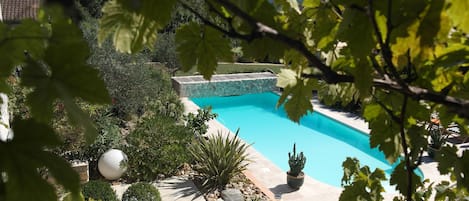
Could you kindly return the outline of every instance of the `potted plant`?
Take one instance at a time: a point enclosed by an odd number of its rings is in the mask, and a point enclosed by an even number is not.
[[[444,135],[443,131],[441,128],[434,126],[432,126],[429,131],[430,136],[430,140],[428,149],[428,153],[431,158],[434,158],[436,154],[440,149],[446,141],[447,137],[447,135]]]
[[[304,175],[303,171],[302,171],[305,165],[306,159],[302,151],[298,155],[296,152],[296,144],[294,144],[293,149],[293,155],[289,152],[288,154],[289,158],[288,162],[290,167],[290,169],[287,173],[287,183],[290,187],[294,189],[298,189],[303,185],[304,181]]]

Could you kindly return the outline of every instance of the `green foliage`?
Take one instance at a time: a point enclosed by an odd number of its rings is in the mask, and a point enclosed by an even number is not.
[[[155,43],[157,35],[156,30],[162,26],[162,25],[152,19],[146,18],[138,12],[133,12],[124,8],[119,1],[113,0],[105,4],[102,10],[103,16],[100,20],[100,28],[98,32],[98,40],[100,44],[107,38],[109,34],[113,33],[113,43],[118,51],[128,53],[133,53],[143,50],[144,45],[153,44]],[[157,14],[161,12],[153,12]]]
[[[65,201],[85,201],[85,199],[82,193],[79,193],[79,197],[75,198],[74,199],[73,194],[69,193],[67,193],[63,198],[62,200]],[[93,201],[93,199],[88,199],[88,201]]]
[[[100,116],[96,118],[96,125],[99,132],[98,136],[92,144],[83,146],[80,149],[78,158],[73,159],[80,159],[89,162],[90,177],[98,177],[99,173],[97,167],[99,158],[103,153],[112,148],[120,148],[123,138],[118,125],[118,119],[109,115],[110,114],[102,113],[104,114],[99,114]]]
[[[443,133],[445,131],[441,130],[444,128],[439,128],[439,125],[431,125],[429,131],[430,141],[429,146],[435,149],[440,149],[446,141],[446,140],[448,136]]]
[[[225,136],[221,133],[211,137],[208,140],[200,139],[190,146],[189,150],[196,163],[195,169],[204,177],[203,187],[208,190],[215,189],[223,189],[230,181],[233,177],[239,174],[246,169],[247,163],[247,156],[246,151],[249,146],[243,142],[237,137],[239,130],[238,128],[235,137]]]
[[[159,174],[170,176],[175,173],[180,165],[189,162],[189,157],[187,149],[188,144],[192,141],[193,135],[190,130],[183,126],[175,124],[175,120],[167,117],[156,115],[156,116],[145,118],[138,124],[136,129],[125,138],[128,144],[123,151],[127,154],[129,159],[128,164],[128,169],[126,173],[128,179],[133,180],[151,181],[157,178]]]
[[[132,185],[124,192],[123,196],[122,201],[161,201],[161,198],[158,190],[152,185],[148,183],[136,183]]]
[[[90,180],[89,182],[85,183],[82,187],[82,192],[85,199],[86,200],[92,199],[96,200],[111,201],[116,201],[118,200],[116,195],[110,184],[108,182],[97,180]]]
[[[184,108],[184,107],[180,100],[179,101],[179,96],[172,90],[168,90],[163,92],[165,92],[166,93],[161,93],[159,97],[155,100],[146,100],[146,104],[145,108],[147,108],[146,111],[147,112],[146,116],[159,115],[169,117],[177,121],[181,120],[184,116],[183,114]]]
[[[154,49],[151,54],[152,56],[152,60],[155,61],[162,63],[165,66],[171,69],[175,69],[181,66],[179,61],[176,49],[175,34],[171,32],[166,32],[168,33],[160,33],[156,41]]]
[[[288,174],[295,177],[299,175],[302,171],[304,168],[306,162],[306,158],[303,153],[304,152],[300,152],[298,155],[296,152],[296,142],[293,147],[293,153],[292,155],[289,151],[288,155],[289,157],[288,163],[290,168],[290,172],[289,170]]]
[[[449,184],[451,183],[447,181],[442,181],[442,182],[435,186],[436,193],[435,198],[436,201],[456,200],[467,200],[469,199],[467,190],[463,188],[458,188],[453,185]]]
[[[206,108],[198,109],[197,114],[190,113],[188,114],[184,117],[186,121],[186,127],[190,128],[190,129],[194,132],[195,136],[201,136],[205,134],[206,134],[208,127],[207,122],[217,117],[217,114],[211,112],[211,107]]]
[[[104,4],[107,0],[79,0],[79,2],[86,10],[92,16],[96,18],[99,17],[103,16],[102,15],[101,11]]]
[[[469,177],[468,179],[469,171],[468,166],[469,150],[464,150],[459,156],[457,153],[457,148],[453,146],[452,147],[444,146],[440,151],[436,157],[436,161],[439,161],[438,168],[441,174],[450,174],[451,181],[457,181],[456,185],[457,189],[462,190],[467,190],[467,186],[469,186]]]
[[[231,61],[232,59],[231,50],[229,41],[214,29],[208,26],[202,26],[195,23],[191,23],[184,26],[176,33],[176,38],[177,48],[183,71],[187,71],[196,65],[198,70],[206,79],[210,79],[214,72],[218,61]]]
[[[2,180],[5,199],[14,201],[27,200],[57,200],[57,196],[54,187],[42,178],[37,170],[44,167],[48,169],[49,174],[55,178],[57,182],[75,195],[78,195],[79,183],[79,179],[78,175],[65,160],[46,150],[57,146],[61,143],[58,137],[55,133],[49,126],[31,119],[23,120],[16,118],[13,122],[12,126],[14,133],[14,138],[10,141],[0,143],[0,153],[2,153],[0,160],[0,171],[4,173]],[[28,193],[23,192],[27,189]]]
[[[359,162],[356,158],[348,158],[342,164],[344,170],[344,174],[342,178],[342,185],[344,189],[339,199],[340,201],[361,200],[371,200],[375,201],[384,200],[384,197],[380,194],[385,191],[383,187],[380,182],[387,180],[385,174],[383,170],[375,169],[372,173],[367,165],[362,167]]]
[[[301,7],[294,1],[243,0],[239,1],[206,1],[202,4],[198,1],[185,1],[196,15],[203,18],[203,26],[192,23],[179,29],[175,39],[184,70],[188,70],[194,66],[207,78],[211,78],[218,60],[231,60],[230,43],[227,37],[242,39],[243,57],[275,60],[283,58],[284,65],[292,71],[282,75],[278,82],[285,90],[278,105],[284,104],[290,118],[298,122],[301,117],[311,111],[311,91],[319,88],[318,79],[330,84],[337,84],[338,92],[348,98],[357,95],[360,102],[365,103],[364,114],[371,128],[370,145],[379,148],[392,163],[404,154],[402,165],[393,172],[393,182],[404,195],[403,199],[411,200],[420,195],[416,189],[420,184],[411,177],[406,177],[417,167],[428,136],[417,123],[427,119],[430,110],[438,111],[443,125],[452,122],[462,125],[469,125],[469,113],[467,109],[469,80],[467,50],[469,44],[466,35],[468,31],[467,10],[469,3],[464,0],[429,1],[425,0],[361,1],[334,1],[304,0]],[[96,69],[87,64],[90,53],[80,30],[57,9],[40,10],[37,20],[24,20],[14,27],[0,23],[0,92],[8,92],[9,88],[5,81],[12,73],[13,69],[21,65],[19,87],[24,89],[29,116],[26,120],[15,119],[12,124],[17,126],[18,139],[0,143],[1,155],[0,170],[6,174],[0,183],[0,195],[9,200],[56,200],[51,186],[38,176],[37,168],[49,167],[51,173],[58,172],[54,176],[67,190],[78,192],[77,181],[61,171],[68,171],[68,165],[49,152],[43,150],[45,146],[49,149],[58,146],[57,136],[50,128],[56,103],[62,103],[68,120],[79,133],[84,132],[86,141],[90,144],[98,132],[87,114],[76,104],[76,98],[91,103],[107,103],[110,99]],[[157,37],[157,29],[163,29],[170,20],[176,0],[150,0],[132,1],[117,0],[107,2],[103,9],[98,37],[100,44],[105,45],[105,38],[112,33],[114,44],[120,52],[134,52],[153,45]],[[457,155],[457,148],[445,146],[436,158],[441,174],[450,174],[457,187],[444,196],[451,199],[453,195],[467,194],[469,162],[467,152]],[[366,196],[368,192],[346,190],[343,195],[349,198],[351,191],[355,197]],[[334,52],[335,59],[323,61],[318,57],[322,53]],[[461,134],[468,134],[469,127],[461,126]],[[363,186],[363,182],[354,182],[352,189]],[[347,88],[356,89],[358,93],[345,93]],[[334,93],[320,93],[333,100]],[[336,52],[341,41],[348,45]],[[43,137],[33,142],[24,139],[34,139],[38,136]],[[372,182],[373,188],[380,187]]]
[[[57,183],[73,194],[73,198],[77,199],[79,190],[79,177],[66,161],[49,151],[59,146],[61,142],[57,134],[51,127],[55,102],[61,102],[67,116],[67,121],[83,132],[77,134],[85,133],[84,137],[88,143],[92,143],[97,132],[89,116],[78,107],[75,101],[79,99],[89,103],[107,103],[110,99],[105,89],[104,82],[98,77],[98,72],[86,63],[89,52],[88,46],[84,40],[81,32],[71,20],[63,16],[60,8],[50,8],[46,10],[40,10],[37,20],[23,20],[18,25],[10,26],[3,23],[0,24],[0,62],[0,80],[0,92],[9,92],[5,79],[15,80],[18,93],[14,100],[25,104],[28,108],[18,107],[20,111],[15,111],[12,127],[15,135],[11,141],[0,142],[0,172],[2,172],[0,196],[8,200],[58,200],[54,187],[43,178],[37,169],[46,169],[49,175],[54,177]],[[10,77],[18,66],[19,67],[15,78]]]

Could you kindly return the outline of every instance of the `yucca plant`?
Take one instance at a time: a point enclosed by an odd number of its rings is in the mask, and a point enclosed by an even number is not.
[[[220,131],[217,135],[213,136],[206,140],[201,138],[190,146],[189,150],[197,164],[196,164],[195,169],[200,173],[204,180],[202,186],[205,190],[223,189],[230,181],[233,177],[245,170],[248,162],[246,150],[249,146],[241,141],[238,137],[239,128],[234,138],[224,137]]]

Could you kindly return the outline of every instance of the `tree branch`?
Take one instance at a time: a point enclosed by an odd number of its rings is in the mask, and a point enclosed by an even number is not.
[[[253,33],[246,35],[238,33],[233,30],[226,30],[210,21],[186,4],[182,3],[183,7],[194,13],[207,25],[212,27],[220,31],[230,37],[241,39],[247,41],[251,41],[258,38],[268,37],[281,42],[301,53],[313,66],[319,70],[322,74],[303,74],[302,77],[320,79],[330,84],[354,82],[355,77],[348,75],[340,74],[334,71],[324,63],[305,46],[303,42],[289,37],[255,19],[228,0],[217,0],[216,2],[220,4],[234,14],[241,18],[254,28]],[[399,77],[396,71],[392,80],[386,77],[373,79],[373,87],[394,91],[403,94],[414,100],[424,100],[431,101],[438,104],[443,104],[449,106],[451,112],[455,113],[462,117],[469,119],[469,100],[463,99],[434,92],[424,88],[405,84],[403,85],[397,81]],[[392,62],[392,54],[386,43],[382,43],[381,52],[383,58],[387,58],[386,64],[391,66],[390,70],[395,69]]]
[[[395,79],[402,87],[404,89],[408,88],[407,87],[407,83],[406,83],[401,79],[399,74],[396,69],[392,61],[392,56],[393,58],[392,52],[389,47],[387,42],[386,44],[383,38],[381,32],[379,29],[374,12],[373,0],[368,0],[368,4],[369,4],[367,12],[374,30],[376,36],[378,40],[378,43],[381,49],[381,51],[380,51],[388,69],[390,70],[391,74]],[[392,30],[387,30],[387,34],[388,33]],[[388,40],[388,38],[385,39]]]
[[[400,127],[400,131],[401,143],[404,153],[405,161],[405,165],[407,173],[407,192],[405,192],[406,197],[408,201],[412,201],[412,195],[413,191],[412,186],[413,181],[412,180],[413,168],[412,170],[408,147],[406,139],[405,130],[405,116],[408,99],[408,95],[405,95],[404,98],[401,110],[400,119],[401,120]]]
[[[252,35],[263,35],[265,36],[281,42],[303,54],[308,60],[311,63],[322,72],[324,76],[323,80],[328,83],[333,84],[341,82],[353,82],[354,78],[352,76],[339,74],[326,65],[315,55],[306,47],[302,41],[293,39],[287,36],[257,20],[242,10],[231,2],[227,0],[218,0],[217,2],[241,18],[254,28]]]

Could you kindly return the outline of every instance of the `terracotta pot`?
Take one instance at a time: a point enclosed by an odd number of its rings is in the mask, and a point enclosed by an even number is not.
[[[302,172],[297,176],[291,176],[288,171],[287,174],[287,183],[290,187],[294,189],[298,189],[303,185],[304,181],[304,173]]]

